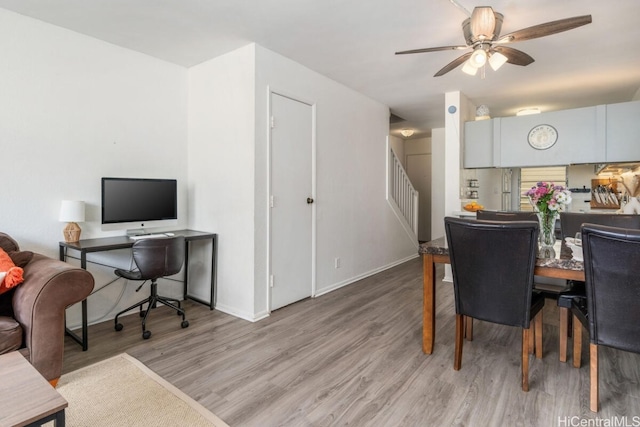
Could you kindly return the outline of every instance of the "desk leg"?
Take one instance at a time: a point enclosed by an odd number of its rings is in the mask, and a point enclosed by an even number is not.
[[[88,351],[88,325],[87,300],[85,299],[81,301],[82,324],[82,338],[79,337],[73,332],[66,327],[66,315],[65,318],[65,333],[69,336],[75,341],[82,346],[83,351]],[[59,252],[59,256],[61,261],[66,261],[66,248],[60,245]],[[81,252],[81,268],[86,270],[86,252]],[[64,417],[64,414],[61,415]]]
[[[432,254],[423,254],[423,353],[428,354],[432,354],[435,340],[435,266]]]
[[[184,292],[183,296],[184,300],[190,299],[209,306],[210,310],[213,310],[215,305],[215,292],[217,276],[216,272],[217,266],[217,235],[214,235],[212,239],[212,260],[211,258],[210,300],[208,301],[188,295],[188,281],[189,259],[189,255],[190,241],[186,241],[185,244],[184,288]]]
[[[183,300],[187,301],[188,295],[188,277],[189,263],[190,241],[185,240],[184,266],[184,277],[183,296]]]
[[[81,304],[82,304],[82,343],[81,343],[83,351],[88,351],[88,328],[87,301],[88,300],[84,299]],[[86,252],[82,251],[81,254],[81,268],[86,270],[86,259],[87,257]]]
[[[211,272],[211,291],[210,296],[211,294],[210,305],[210,310],[213,310],[215,305],[215,292],[217,284],[217,233],[212,240],[212,249]]]

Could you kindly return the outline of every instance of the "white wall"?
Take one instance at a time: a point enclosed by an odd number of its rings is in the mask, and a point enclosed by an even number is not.
[[[405,140],[396,136],[389,135],[389,144],[402,165],[406,169],[406,159],[404,150]]]
[[[403,162],[413,184],[419,194],[419,240],[431,240],[431,222],[432,212],[431,187],[433,179],[432,166],[432,148],[431,150],[432,139],[430,138],[421,138],[409,139],[404,141],[402,150],[404,159]],[[425,172],[430,171],[430,175],[426,177]],[[421,164],[419,168],[415,167],[417,164]],[[411,170],[411,165],[417,170]],[[413,155],[413,162],[409,161]]]
[[[267,310],[266,299],[268,267],[266,258],[267,250],[267,151],[268,133],[267,118],[269,89],[285,93],[316,105],[317,227],[317,295],[337,288],[417,255],[417,251],[386,202],[386,140],[389,130],[389,112],[387,107],[294,62],[260,46],[256,46],[256,147],[255,204],[256,208],[255,245],[255,272],[256,314]],[[341,269],[334,268],[334,257],[341,257]]]
[[[254,190],[255,68],[255,48],[252,44],[189,69],[189,190],[191,196],[189,206],[189,223],[191,228],[219,233],[217,284],[217,309],[247,319],[254,319]],[[206,255],[198,261],[206,264]],[[202,270],[206,277],[208,270]]]
[[[441,238],[445,236],[444,222],[445,212],[445,190],[444,192],[446,178],[445,163],[445,151],[446,145],[445,128],[432,129],[432,142],[431,146],[432,154],[432,186],[431,190],[432,194],[431,231],[431,239]]]
[[[82,238],[98,237],[120,233],[100,231],[100,180],[101,176],[175,177],[179,184],[179,226],[219,233],[218,308],[252,321],[266,314],[267,241],[266,196],[267,87],[277,88],[317,103],[317,196],[318,200],[317,293],[326,292],[417,255],[385,201],[385,150],[389,113],[386,107],[266,49],[251,45],[207,62],[189,70],[23,16],[0,10],[0,126],[4,162],[0,172],[3,183],[3,212],[0,229],[15,237],[24,248],[56,257],[63,224],[56,221],[61,199],[82,199],[88,203]],[[140,299],[122,279],[88,298],[90,323],[112,317],[119,309]],[[130,250],[90,256],[90,260],[108,265],[89,264],[99,289],[114,279],[113,268],[131,266]],[[198,296],[208,296],[208,247],[191,255],[194,269],[190,271]],[[163,293],[181,294],[174,284],[160,284]],[[75,309],[68,318],[73,326],[80,322]],[[333,257],[342,258],[342,269],[333,269]]]
[[[14,237],[23,249],[36,251],[56,258],[64,224],[57,221],[61,199],[74,199],[87,201],[86,221],[80,224],[83,230],[82,239],[107,235],[100,230],[100,177],[105,176],[165,177],[178,179],[180,226],[186,226],[187,118],[187,71],[183,68],[26,17],[0,9],[0,137],[2,164],[0,171],[2,210],[0,229]],[[126,288],[121,280],[89,298],[89,321],[96,321],[114,311],[114,304],[124,289],[120,307],[139,300],[141,296]],[[113,268],[89,265],[96,278],[98,288],[114,278]],[[130,255],[109,258],[109,264],[128,267],[130,262]],[[69,317],[69,324],[79,324],[76,310]]]
[[[220,235],[217,308],[248,320],[256,320],[268,315],[268,137],[269,90],[273,90],[316,105],[317,223],[317,294],[329,291],[416,255],[415,250],[385,201],[385,145],[388,132],[388,108],[283,57],[257,45],[250,45],[192,68],[189,72],[189,185],[192,198],[189,208],[191,227],[215,231]],[[334,257],[341,257],[342,268],[334,269]]]

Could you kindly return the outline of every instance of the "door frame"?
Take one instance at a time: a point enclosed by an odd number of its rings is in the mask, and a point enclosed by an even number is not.
[[[267,157],[267,192],[265,204],[267,222],[266,255],[267,266],[265,279],[267,312],[271,314],[271,298],[272,254],[271,250],[272,220],[270,203],[272,194],[272,145],[271,118],[273,113],[272,104],[272,96],[275,94],[307,105],[311,107],[312,122],[311,143],[311,197],[315,200],[312,205],[311,226],[311,297],[316,297],[316,244],[317,240],[316,219],[317,194],[316,163],[316,144],[317,124],[316,103],[285,90],[273,88],[272,86],[267,86],[267,90],[268,94],[267,99]]]

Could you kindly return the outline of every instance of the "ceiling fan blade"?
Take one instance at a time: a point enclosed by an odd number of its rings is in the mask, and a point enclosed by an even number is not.
[[[436,73],[434,76],[435,77],[441,76],[445,74],[454,69],[465,62],[472,54],[474,52],[469,52],[457,58],[453,61],[448,64]]]
[[[447,46],[428,48],[416,49],[412,50],[400,51],[395,53],[396,55],[407,54],[423,53],[428,52],[442,51],[451,50],[460,50],[465,49],[469,46],[464,45],[466,46]]]
[[[507,57],[507,62],[511,64],[517,65],[524,66],[528,65],[534,62],[533,58],[527,54],[519,50],[510,47],[504,46],[495,46],[491,48],[491,52],[497,52]]]
[[[548,22],[516,31],[503,36],[493,43],[509,43],[516,42],[538,38],[566,31],[591,23],[592,19],[591,15],[585,15]]]

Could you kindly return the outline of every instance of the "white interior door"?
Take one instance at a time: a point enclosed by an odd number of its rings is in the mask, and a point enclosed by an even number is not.
[[[419,193],[418,231],[418,241],[431,241],[431,154],[416,154],[407,156],[407,173],[414,187]]]
[[[271,158],[270,261],[271,311],[311,296],[313,287],[313,196],[313,106],[287,97],[272,93],[271,100],[272,123],[271,128]]]

